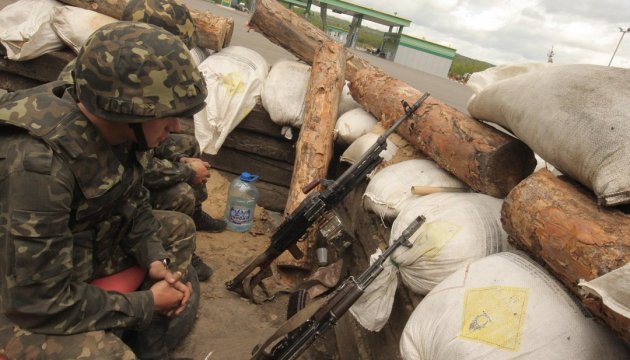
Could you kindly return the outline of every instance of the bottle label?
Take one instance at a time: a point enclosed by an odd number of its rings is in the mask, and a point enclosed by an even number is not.
[[[239,224],[237,225],[245,224],[249,223],[252,219],[252,210],[248,208],[241,207],[237,207],[231,206],[229,213],[229,220],[234,224]]]

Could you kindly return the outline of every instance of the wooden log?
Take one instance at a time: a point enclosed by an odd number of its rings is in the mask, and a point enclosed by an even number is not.
[[[296,156],[285,214],[289,214],[296,209],[306,196],[302,189],[314,181],[324,179],[327,175],[329,164],[333,154],[334,134],[334,129],[337,118],[341,94],[344,84],[345,61],[343,48],[340,44],[330,41],[322,44],[316,53],[306,93],[305,102],[304,120],[296,146]],[[297,244],[305,256],[300,259],[295,259],[287,252],[283,253],[277,260],[277,266],[293,267],[310,269],[310,262],[312,258],[310,252],[314,247],[314,236],[309,236],[307,240]]]
[[[14,61],[0,56],[0,71],[18,75],[25,78],[35,80],[42,83],[48,82],[56,80],[61,71],[76,55],[69,49],[57,51],[51,52],[31,60],[25,61]]]
[[[556,177],[547,170],[543,169],[530,176],[513,189],[506,199],[502,209],[502,222],[511,243],[527,252],[535,259],[546,267],[590,309],[594,315],[608,325],[628,343],[630,343],[630,319],[616,317],[595,304],[592,298],[582,295],[577,285],[580,278],[587,281],[597,278],[630,262],[630,216],[616,209],[598,206],[593,195],[581,186]]]
[[[251,28],[261,33],[271,41],[276,44],[284,48],[293,54],[299,59],[304,61],[312,65],[316,50],[325,42],[333,40],[329,37],[324,32],[282,5],[278,2],[271,0],[257,0],[255,11],[252,15],[248,23]],[[367,68],[376,68],[366,61],[348,51],[344,51],[347,62],[346,67],[346,79],[352,78],[355,72],[360,69]]]
[[[398,129],[399,134],[417,148],[425,153],[441,166],[469,185],[473,190],[497,197],[503,197],[521,180],[531,173],[535,166],[534,154],[523,143],[506,135],[491,127],[479,122],[431,97],[412,120]],[[402,114],[401,99],[413,104],[422,93],[403,82],[389,77],[379,69],[346,50],[346,79],[351,81],[351,93],[354,99],[380,120],[389,123]],[[329,37],[319,29],[273,0],[257,0],[256,9],[249,22],[250,26],[264,35],[271,41],[283,47],[305,62],[312,64],[316,49],[325,41],[329,41]]]
[[[472,118],[430,96],[413,116],[396,130],[403,138],[434,160],[439,165],[463,181],[476,191],[500,198],[505,197],[513,187],[532,172],[536,164],[533,152],[522,142]],[[378,119],[387,128],[405,112],[399,101],[404,100],[412,104],[423,94],[402,81],[389,77],[380,70],[364,69],[357,72],[350,84],[350,90],[353,98]]]
[[[234,24],[233,20],[225,17],[214,15],[209,12],[200,12],[189,8],[192,18],[197,28],[199,39],[199,47],[206,48],[217,51],[219,51],[230,43]],[[98,12],[120,20],[124,10],[129,0],[59,0],[62,2],[74,6]]]
[[[90,10],[112,17],[116,19],[121,19],[123,11],[125,8],[128,2],[127,0],[59,0],[66,4]]]

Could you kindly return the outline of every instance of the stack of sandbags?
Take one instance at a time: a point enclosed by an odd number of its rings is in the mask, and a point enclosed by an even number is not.
[[[612,333],[585,315],[561,285],[543,269],[523,255],[512,253],[501,253],[486,257],[458,270],[433,289],[416,308],[406,325],[400,341],[400,351],[403,359],[415,360],[468,359],[556,359],[589,360],[626,359],[630,357],[628,351]]]
[[[413,244],[411,248],[400,247],[391,256],[384,269],[350,310],[359,323],[368,330],[377,331],[384,326],[390,314],[398,282],[397,278],[399,272],[402,281],[409,289],[418,294],[426,294],[450,274],[472,262],[488,255],[503,251],[507,248],[507,236],[501,227],[500,218],[501,200],[483,194],[463,193],[437,193],[425,196],[413,198],[406,201],[392,226],[390,241],[395,240],[412,221],[422,214],[426,217],[426,221],[410,240]]]
[[[377,214],[382,218],[392,219],[396,217],[400,211],[402,206],[405,201],[415,196],[411,191],[413,186],[439,187],[446,187],[458,189],[467,189],[466,185],[458,179],[438,166],[434,161],[426,159],[412,159],[393,164],[382,169],[373,176],[370,181],[363,196],[363,204],[365,208]]]

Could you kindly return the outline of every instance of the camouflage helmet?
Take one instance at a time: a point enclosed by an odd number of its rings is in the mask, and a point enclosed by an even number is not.
[[[127,4],[122,15],[121,20],[143,22],[159,26],[180,38],[190,50],[198,44],[198,37],[195,26],[188,8],[178,0],[130,0]]]
[[[110,121],[138,123],[171,116],[188,117],[204,108],[207,91],[203,77],[194,65],[190,53],[178,38],[165,30],[150,24],[124,21],[105,25],[91,35],[78,54],[74,71],[76,94],[77,98],[91,113]]]

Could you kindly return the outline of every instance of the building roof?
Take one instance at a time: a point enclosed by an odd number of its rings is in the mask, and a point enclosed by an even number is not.
[[[408,26],[411,24],[411,20],[383,12],[346,1],[336,0],[312,0],[311,3],[317,6],[321,7],[321,4],[326,4],[328,9],[329,9],[336,13],[349,15],[353,16],[358,14],[363,15],[363,20],[368,20],[380,24],[388,26]],[[307,7],[307,0],[280,0],[300,7]]]
[[[423,39],[422,39],[405,34],[401,34],[400,41],[399,45],[429,53],[446,58],[451,59],[455,58],[456,49],[448,46],[442,45]]]

